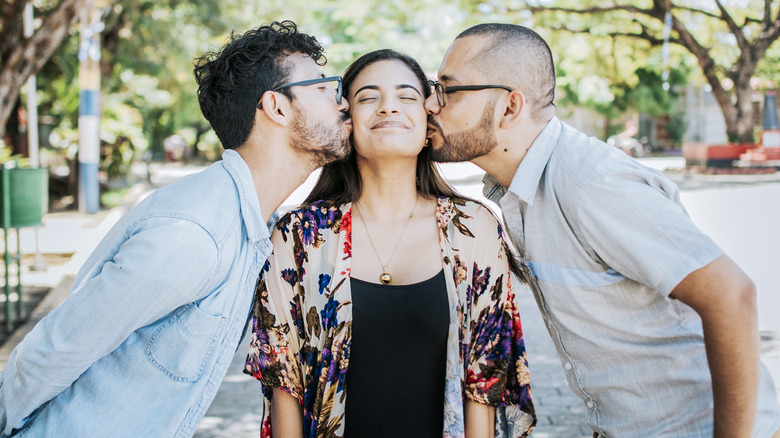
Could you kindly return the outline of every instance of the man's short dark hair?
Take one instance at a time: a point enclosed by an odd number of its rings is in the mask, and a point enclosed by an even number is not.
[[[245,144],[254,125],[255,111],[262,95],[267,91],[287,82],[292,74],[293,67],[285,61],[286,57],[297,52],[308,55],[321,66],[326,62],[322,47],[315,37],[299,32],[295,22],[285,20],[258,27],[238,36],[233,33],[219,52],[210,52],[195,60],[194,74],[198,85],[198,98],[202,113],[210,123],[225,149],[233,149]],[[292,98],[288,88],[279,91]]]
[[[547,121],[554,113],[555,70],[551,50],[542,37],[532,30],[523,26],[505,23],[483,23],[472,27],[460,33],[456,39],[473,36],[480,36],[489,38],[491,42],[487,49],[471,61],[492,80],[503,81],[502,85],[519,88],[525,96],[533,111],[534,117],[539,121]]]

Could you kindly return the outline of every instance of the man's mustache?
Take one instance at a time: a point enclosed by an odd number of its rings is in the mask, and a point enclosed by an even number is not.
[[[432,115],[428,115],[427,122],[430,125],[434,127],[441,132],[441,129],[439,125],[434,119]]]

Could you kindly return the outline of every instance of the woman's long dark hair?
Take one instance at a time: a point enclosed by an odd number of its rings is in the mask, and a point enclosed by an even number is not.
[[[362,180],[358,169],[356,155],[354,150],[346,160],[329,163],[323,167],[317,183],[304,203],[308,204],[321,200],[327,200],[339,204],[357,201],[362,192]],[[354,80],[366,67],[376,62],[390,60],[403,62],[419,79],[422,94],[426,99],[431,93],[425,73],[416,61],[409,56],[389,49],[384,49],[367,53],[359,58],[349,66],[343,76],[343,89],[345,94],[349,94],[350,87]],[[453,198],[465,198],[448,185],[439,172],[431,156],[431,147],[424,147],[418,156],[416,171],[418,193],[427,198],[443,196]]]
[[[346,160],[328,163],[324,166],[315,186],[304,202],[306,205],[323,200],[332,202],[338,205],[357,201],[362,193],[362,179],[358,169],[355,149]],[[418,156],[416,168],[417,192],[425,198],[444,197],[477,202],[458,193],[443,179],[431,156],[431,147],[424,147]],[[388,49],[366,53],[349,66],[343,76],[342,82],[344,92],[348,95],[352,82],[368,66],[378,61],[393,60],[403,62],[419,78],[423,95],[426,99],[431,93],[425,73],[416,61],[410,56]],[[526,267],[518,263],[508,245],[504,243],[510,270],[517,275],[521,282],[528,283],[531,276]]]

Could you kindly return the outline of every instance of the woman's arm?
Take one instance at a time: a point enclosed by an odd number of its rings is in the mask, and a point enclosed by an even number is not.
[[[482,207],[470,214],[474,219],[462,221],[462,225],[467,226],[471,232],[472,246],[465,242],[456,244],[461,248],[461,260],[470,271],[466,280],[471,286],[471,292],[465,305],[468,310],[468,320],[464,321],[470,329],[469,343],[464,390],[466,398],[464,405],[466,438],[502,436],[524,437],[529,435],[536,422],[536,418],[530,392],[530,377],[528,371],[519,312],[514,299],[516,290],[531,293],[526,287],[517,285],[512,276],[509,261],[511,257],[502,238],[502,231],[497,221],[486,208]],[[511,419],[507,421],[496,421],[496,417]]]
[[[465,434],[465,438],[493,438],[495,435],[495,408],[487,405],[481,404],[467,398],[465,401],[464,410]]]
[[[264,266],[257,284],[253,314],[253,324],[244,372],[260,380],[263,386],[267,404],[263,414],[263,436],[282,437],[303,437],[303,421],[302,406],[299,400],[303,399],[303,387],[302,366],[298,355],[302,341],[298,335],[301,331],[296,325],[300,321],[293,303],[299,303],[301,298],[293,288],[299,280],[295,274],[298,267],[293,256],[293,239],[289,235],[285,237],[282,233],[289,233],[286,228],[276,228],[271,239],[274,249]],[[285,223],[290,220],[286,216],[278,223]]]
[[[271,404],[271,412],[272,438],[303,438],[303,417],[302,406],[297,398],[279,388],[273,388],[273,396]]]

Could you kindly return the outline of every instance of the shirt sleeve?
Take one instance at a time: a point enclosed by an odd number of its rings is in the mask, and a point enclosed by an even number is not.
[[[572,227],[580,238],[606,266],[635,281],[642,283],[666,296],[690,273],[708,264],[722,254],[722,250],[707,236],[695,226],[680,202],[678,189],[674,183],[663,177],[646,171],[644,175],[639,172],[603,177],[584,185],[577,199],[568,198],[572,205],[567,210],[575,211],[575,215],[567,215]]]
[[[272,238],[274,249],[261,272],[256,291],[253,315],[253,325],[244,372],[260,380],[263,385],[269,388],[279,388],[303,401],[303,379],[299,356],[301,341],[300,330],[304,330],[301,297],[296,291],[295,285],[299,283],[300,271],[293,256],[293,239],[290,235],[285,239],[282,231],[278,230]]]
[[[179,307],[202,298],[209,289],[219,263],[219,253],[211,235],[198,225],[189,221],[170,218],[151,218],[141,222],[118,250],[113,258],[94,268],[96,272],[74,287],[67,298],[38,324],[13,351],[0,378],[0,432],[8,434],[14,429],[20,427],[32,412],[67,388],[94,363],[119,347],[132,332],[158,320]]]
[[[465,388],[465,395],[473,401],[496,407],[496,436],[524,437],[529,434],[537,421],[530,390],[530,378],[519,312],[514,299],[514,280],[511,274],[507,246],[503,239],[501,226],[485,208],[481,207],[470,224],[466,225],[474,233],[472,252],[466,259],[474,261],[471,266],[465,266],[468,271],[467,303],[463,314],[468,316],[467,325],[469,334]]]

